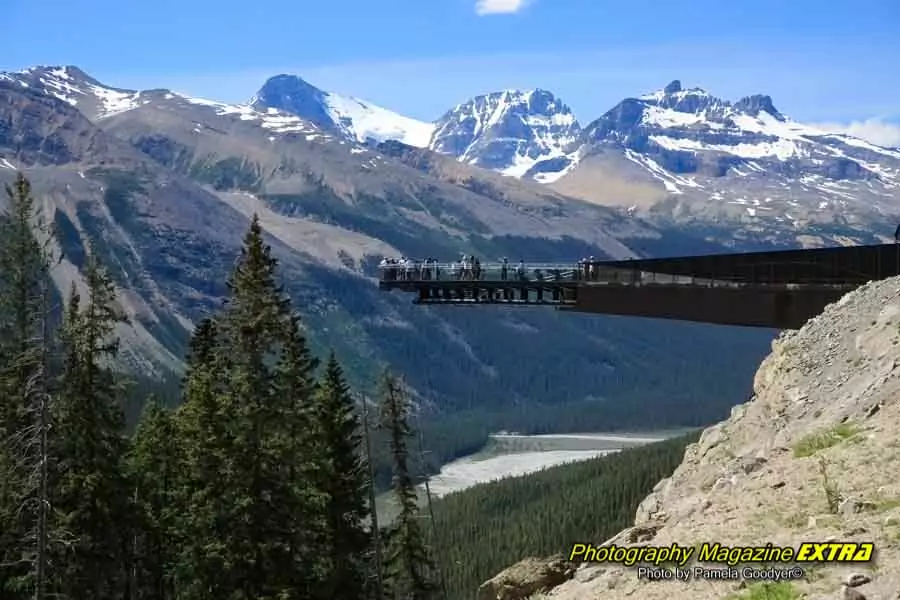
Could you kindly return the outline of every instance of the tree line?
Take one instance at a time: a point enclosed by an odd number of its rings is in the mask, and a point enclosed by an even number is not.
[[[0,218],[0,597],[13,599],[132,600],[286,600],[425,599],[436,597],[438,579],[418,513],[409,453],[411,401],[401,380],[385,370],[373,425],[387,443],[394,492],[402,511],[390,527],[380,528],[371,510],[373,469],[366,450],[368,419],[362,417],[334,352],[321,362],[308,348],[301,321],[278,282],[278,266],[254,216],[228,281],[228,296],[221,310],[197,323],[190,341],[177,409],[150,398],[132,435],[128,435],[123,407],[129,395],[127,379],[115,368],[119,345],[115,330],[129,320],[117,303],[115,285],[94,252],[88,249],[82,280],[64,296],[55,293],[51,275],[54,264],[53,233],[41,220],[27,180],[21,173],[7,190],[8,208]]]

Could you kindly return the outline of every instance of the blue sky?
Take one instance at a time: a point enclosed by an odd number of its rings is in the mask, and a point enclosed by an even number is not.
[[[19,69],[36,64],[76,64],[107,84],[133,88],[161,87],[225,101],[245,101],[270,74],[294,72],[322,88],[363,98],[413,117],[431,119],[472,95],[499,89],[541,87],[557,93],[584,123],[602,114],[622,98],[658,89],[674,78],[731,99],[752,93],[770,93],[779,109],[800,121],[866,127],[875,136],[900,122],[900,7],[898,0],[756,0],[752,2],[629,0],[265,0],[163,0],[124,2],[120,0],[6,0],[0,34],[0,70]]]

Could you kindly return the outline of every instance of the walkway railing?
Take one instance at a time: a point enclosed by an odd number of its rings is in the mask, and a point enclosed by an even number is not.
[[[549,281],[584,281],[583,273],[579,273],[577,268],[570,264],[534,263],[526,265],[522,270],[516,265],[504,265],[500,263],[481,264],[478,268],[451,263],[424,264],[420,263],[405,266],[399,265],[389,265],[379,267],[381,281],[389,282],[398,281],[418,282],[423,281],[445,282],[462,281],[480,281],[489,282],[522,281],[526,282]]]
[[[391,284],[420,283],[480,282],[496,284],[549,284],[572,283],[638,285],[678,285],[728,287],[763,286],[768,285],[764,278],[754,282],[734,281],[660,273],[623,268],[611,268],[593,264],[529,263],[523,267],[517,264],[488,263],[476,268],[455,263],[424,263],[420,262],[405,265],[393,264],[379,266],[379,280],[390,288]],[[808,281],[803,283],[771,283],[777,287],[783,289],[801,288],[807,286],[845,288],[848,284],[825,281]]]

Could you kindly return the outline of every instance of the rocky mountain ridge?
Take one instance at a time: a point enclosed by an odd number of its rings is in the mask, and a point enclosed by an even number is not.
[[[603,205],[619,206],[662,226],[677,226],[709,241],[739,247],[815,246],[883,242],[900,216],[900,152],[850,136],[821,130],[792,120],[778,110],[770,96],[755,93],[732,102],[717,97],[702,88],[684,88],[677,79],[656,92],[628,98],[583,127],[562,100],[546,90],[504,91],[481,95],[457,105],[433,123],[407,120],[382,108],[356,118],[348,108],[336,120],[325,93],[295,77],[281,76],[272,79],[294,90],[290,100],[283,98],[265,104],[306,118],[328,113],[322,122],[352,140],[399,141],[450,156],[460,161],[509,176],[545,184],[567,195]],[[373,135],[356,133],[351,124],[357,118],[360,131],[374,131]]]
[[[626,99],[583,127],[568,107],[552,93],[544,90],[504,91],[480,95],[457,105],[433,123],[408,120],[386,110],[334,112],[331,96],[293,76],[278,76],[265,84],[259,95],[272,98],[263,105],[308,118],[353,140],[397,141],[450,156],[461,162],[522,179],[546,184],[565,194],[599,204],[622,207],[664,226],[676,225],[716,243],[755,247],[806,246],[878,242],[893,229],[889,224],[900,218],[900,152],[847,135],[825,131],[799,123],[779,112],[770,96],[755,93],[735,101],[723,100],[700,88],[684,88],[677,79],[656,92]],[[360,106],[361,101],[343,102],[342,106]],[[286,93],[270,94],[274,87]]]
[[[733,409],[730,418],[705,430],[697,443],[689,446],[683,461],[671,477],[660,482],[637,510],[634,526],[607,540],[572,540],[578,542],[623,546],[692,546],[705,542],[734,546],[787,545],[822,541],[875,542],[875,559],[866,564],[801,564],[805,576],[782,585],[777,598],[819,600],[841,597],[857,600],[895,600],[900,592],[900,576],[895,567],[900,557],[900,486],[895,475],[900,469],[900,443],[897,436],[900,408],[900,277],[867,284],[844,297],[798,331],[785,332],[775,342],[756,374],[753,399]],[[560,559],[528,559],[485,583],[480,592],[482,599],[599,600],[639,597],[643,599],[749,598],[751,582],[692,579],[688,581],[639,581],[634,567],[592,564],[570,565]]]
[[[675,224],[709,239],[741,246],[818,246],[840,244],[876,243],[888,239],[890,229],[900,217],[900,153],[851,136],[827,132],[791,120],[776,109],[770,96],[752,95],[731,103],[698,88],[685,89],[675,80],[660,91],[625,100],[586,127],[564,175],[551,185],[559,191],[603,204],[624,206],[656,223]]]
[[[656,92],[626,99],[583,128],[568,107],[548,90],[506,91],[482,95],[460,104],[431,124],[411,119],[365,101],[326,92],[291,74],[271,77],[247,104],[235,105],[197,99],[165,90],[125,90],[102,85],[76,67],[37,67],[1,76],[45,91],[73,105],[94,122],[164,103],[210,107],[220,115],[232,114],[267,128],[272,139],[303,132],[308,140],[339,141],[363,148],[394,140],[447,155],[461,162],[516,178],[547,184],[553,190],[597,204],[621,207],[662,227],[677,227],[714,243],[743,247],[812,246],[885,241],[900,215],[900,150],[879,147],[853,136],[826,132],[798,123],[779,112],[770,96],[755,94],[730,103],[700,88],[685,89],[677,79]]]

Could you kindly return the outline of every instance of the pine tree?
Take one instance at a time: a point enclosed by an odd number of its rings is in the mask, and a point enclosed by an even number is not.
[[[45,597],[47,573],[47,549],[51,538],[48,487],[49,434],[51,398],[49,356],[51,351],[50,310],[50,243],[53,235],[37,214],[29,181],[19,172],[13,186],[5,186],[9,204],[7,212],[0,216],[0,592],[16,590],[39,600]]]
[[[222,383],[215,368],[219,353],[217,328],[214,321],[205,318],[195,329],[189,347],[182,402],[175,417],[176,435],[181,453],[181,477],[172,497],[177,513],[173,523],[172,541],[178,550],[173,575],[178,597],[183,600],[202,600],[227,597],[229,589],[223,575],[226,568],[226,550],[224,544],[227,529],[226,482],[223,476],[230,439],[221,401]]]
[[[328,358],[319,391],[318,414],[331,474],[324,484],[327,497],[327,512],[331,543],[332,573],[330,588],[334,598],[352,600],[363,599],[366,593],[367,558],[370,552],[370,537],[364,524],[369,516],[367,467],[361,456],[360,420],[340,366],[333,351]]]
[[[277,262],[263,239],[259,220],[254,216],[228,283],[229,295],[223,311],[199,327],[191,346],[184,407],[177,416],[185,459],[185,480],[180,493],[184,515],[177,527],[182,544],[177,571],[180,598],[227,597],[234,600],[317,597],[324,577],[324,498],[317,484],[324,476],[321,442],[310,413],[314,366],[291,311],[290,303],[277,282]]]
[[[175,519],[178,512],[174,501],[180,474],[180,458],[173,415],[151,398],[145,409],[134,435],[128,458],[128,467],[135,511],[134,541],[131,560],[133,572],[132,581],[134,599],[163,600],[174,598],[173,578],[175,559]]]
[[[304,598],[335,598],[328,586],[334,558],[327,552],[329,536],[326,517],[326,497],[324,486],[332,475],[327,460],[321,426],[314,405],[316,391],[315,372],[318,362],[310,353],[300,328],[298,318],[293,316],[286,331],[286,338],[276,370],[276,393],[272,403],[281,424],[272,439],[272,460],[282,465],[282,475],[274,481],[274,490],[280,500],[274,503],[281,514],[275,518],[284,525],[288,536],[287,553],[277,554],[285,563],[285,568],[275,568],[283,574],[291,574],[283,584]]]
[[[121,597],[126,587],[124,558],[128,540],[122,533],[122,524],[127,523],[128,493],[121,462],[127,447],[121,405],[124,390],[118,375],[110,368],[118,353],[118,339],[113,337],[115,326],[128,321],[116,306],[115,289],[109,276],[91,251],[84,274],[88,292],[84,308],[73,286],[62,328],[63,371],[58,384],[58,395],[53,407],[54,426],[51,446],[55,460],[51,474],[52,504],[58,524],[69,537],[68,547],[61,553],[55,552],[55,593],[64,593],[71,598],[90,598],[96,600]]]
[[[289,303],[276,280],[277,262],[264,240],[258,218],[254,215],[238,261],[227,283],[230,292],[224,312],[218,319],[223,344],[219,373],[226,385],[224,410],[233,436],[233,448],[226,455],[225,471],[228,479],[228,493],[231,509],[228,518],[230,525],[225,542],[228,561],[231,567],[226,575],[239,599],[254,600],[282,593],[280,574],[271,572],[271,564],[281,561],[278,554],[284,551],[285,524],[271,518],[278,513],[272,498],[273,486],[279,483],[281,464],[272,440],[284,425],[275,396],[275,381],[272,365],[284,335],[290,312]]]
[[[388,531],[387,548],[385,559],[385,573],[388,587],[393,598],[405,600],[429,600],[434,597],[437,587],[432,578],[433,564],[424,541],[423,532],[419,524],[419,510],[416,491],[409,465],[408,441],[413,433],[408,421],[411,406],[408,396],[401,383],[386,370],[381,381],[381,426],[388,430],[390,451],[392,456],[394,471],[392,486],[396,500],[400,508],[400,513]]]

